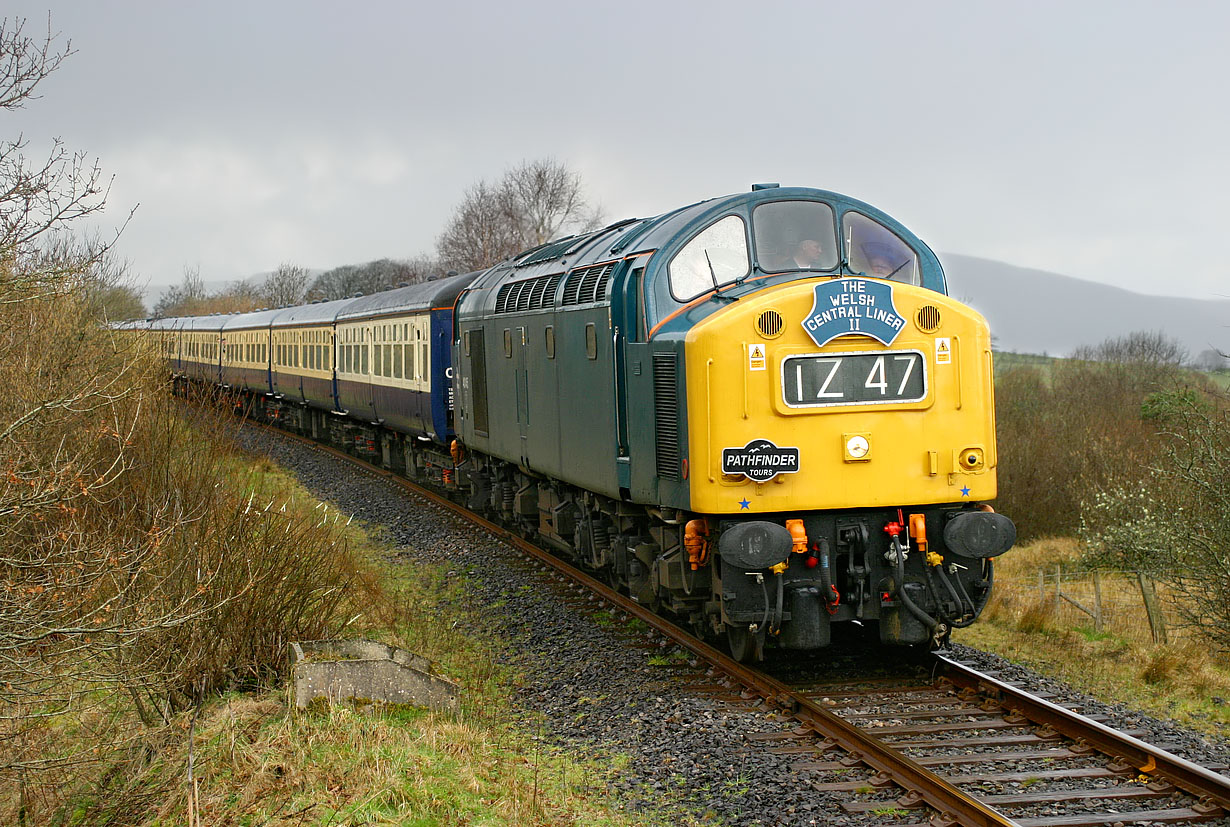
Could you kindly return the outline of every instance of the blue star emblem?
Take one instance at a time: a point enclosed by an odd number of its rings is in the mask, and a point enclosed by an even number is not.
[[[748,510],[750,506],[750,502],[745,498],[739,502],[739,504],[742,510]]]
[[[967,486],[966,486],[961,489],[962,497],[967,497],[971,494],[971,489]]]

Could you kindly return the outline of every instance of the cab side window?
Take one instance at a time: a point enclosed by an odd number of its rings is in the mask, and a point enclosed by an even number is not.
[[[669,277],[672,296],[677,301],[688,301],[725,284],[731,283],[748,275],[750,267],[745,225],[742,218],[733,215],[723,218],[702,231],[677,253],[669,266]]]

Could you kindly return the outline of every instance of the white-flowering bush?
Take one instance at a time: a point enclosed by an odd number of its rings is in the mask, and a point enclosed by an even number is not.
[[[1149,467],[1143,483],[1134,487],[1119,486],[1092,493],[1081,506],[1081,534],[1086,543],[1090,564],[1145,571],[1168,586],[1169,614],[1183,624],[1201,633],[1220,648],[1230,650],[1230,418],[1224,397],[1186,392],[1164,399],[1165,448],[1161,461]]]

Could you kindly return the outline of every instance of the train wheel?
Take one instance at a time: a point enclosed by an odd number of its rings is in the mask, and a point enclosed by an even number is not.
[[[765,630],[762,628],[753,633],[745,626],[726,625],[727,638],[732,658],[741,663],[755,663],[763,660],[763,654],[765,638]]]

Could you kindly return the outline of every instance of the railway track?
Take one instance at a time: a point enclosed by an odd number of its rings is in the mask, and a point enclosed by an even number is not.
[[[941,655],[895,677],[835,682],[778,678],[744,665],[558,558],[430,490],[338,450],[283,430],[270,431],[340,458],[450,510],[501,539],[626,616],[639,619],[664,640],[689,652],[710,683],[750,703],[761,703],[790,718],[790,728],[748,736],[754,746],[799,755],[793,768],[827,780],[807,782],[817,791],[848,791],[845,812],[880,817],[884,825],[1028,825],[1032,827],[1076,827],[1080,825],[1230,823],[1230,777],[1187,761],[1155,746]]]

